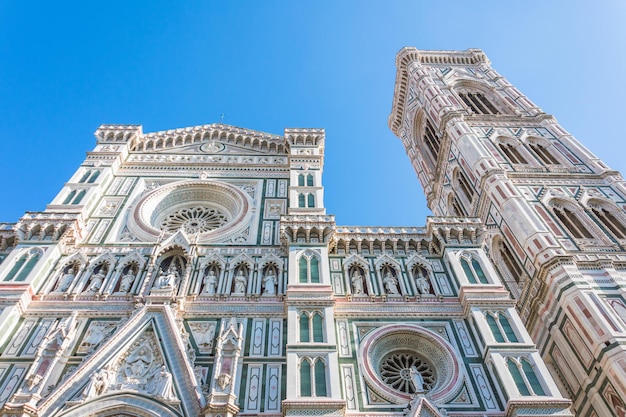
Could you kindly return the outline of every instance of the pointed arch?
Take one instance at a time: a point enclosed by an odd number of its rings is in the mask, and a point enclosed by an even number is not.
[[[320,254],[317,252],[310,249],[299,254],[297,258],[298,276],[298,283],[320,283],[320,271],[321,261]]]

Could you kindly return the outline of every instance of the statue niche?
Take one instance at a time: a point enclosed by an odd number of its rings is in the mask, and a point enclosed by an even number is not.
[[[207,295],[211,296],[216,294],[218,281],[218,277],[220,276],[220,269],[218,265],[214,264],[211,264],[205,268],[203,277],[202,282],[202,288],[201,295]]]
[[[118,282],[116,291],[114,291],[114,295],[124,295],[129,293],[138,274],[139,268],[138,264],[135,261],[126,266],[122,269],[121,276]]]
[[[429,275],[428,270],[421,265],[416,265],[413,270],[413,275],[418,293],[422,295],[432,295],[433,293],[432,287],[429,279]]]
[[[365,272],[363,268],[357,265],[353,265],[348,269],[348,274],[350,281],[352,294],[355,296],[368,296],[368,291],[367,286],[365,280]]]
[[[399,296],[400,294],[398,287],[398,281],[396,277],[397,274],[395,269],[390,266],[386,266],[381,269],[382,280],[384,287],[384,291],[387,295],[394,296]]]
[[[277,279],[276,266],[272,264],[265,266],[263,273],[262,284],[263,290],[262,294],[270,296],[272,295],[276,295]]]
[[[99,293],[102,287],[105,278],[108,272],[108,264],[104,263],[98,265],[94,268],[84,291],[85,294],[90,295]]]
[[[186,263],[184,257],[180,255],[176,255],[165,258],[161,263],[158,269],[158,273],[153,284],[153,291],[156,290],[160,292],[170,292],[178,289],[181,282]]]
[[[65,266],[62,270],[57,280],[57,282],[53,292],[59,293],[63,293],[67,292],[74,281],[79,270],[81,266],[76,262],[72,262]]]
[[[236,268],[235,275],[233,279],[232,288],[232,295],[245,295],[247,290],[248,278],[249,274],[247,265],[241,265]]]

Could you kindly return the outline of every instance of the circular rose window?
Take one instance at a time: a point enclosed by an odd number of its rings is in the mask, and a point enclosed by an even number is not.
[[[393,324],[373,330],[365,336],[360,345],[360,356],[364,359],[361,364],[363,376],[368,384],[377,394],[391,402],[398,404],[408,403],[417,390],[427,393],[433,401],[444,401],[457,392],[462,382],[459,360],[451,345],[437,334],[420,326],[407,324]]]
[[[129,229],[138,237],[145,240],[152,240],[165,232],[167,236],[180,230],[188,234],[197,235],[200,240],[223,241],[241,232],[246,226],[252,215],[250,210],[251,204],[247,195],[237,188],[225,183],[205,180],[190,180],[164,185],[150,192],[141,198],[135,206],[128,224]]]
[[[209,208],[200,206],[196,207],[184,208],[169,214],[161,221],[160,226],[161,230],[172,233],[180,229],[191,234],[208,232],[216,229],[227,223],[228,219],[226,215],[217,209]]]
[[[423,383],[423,392],[429,392],[435,384],[435,374],[433,369],[427,361],[414,353],[409,351],[398,351],[388,355],[381,361],[380,366],[379,373],[383,382],[389,386],[401,392],[412,394],[416,392],[411,372],[411,368],[415,368],[416,371],[420,373]]]

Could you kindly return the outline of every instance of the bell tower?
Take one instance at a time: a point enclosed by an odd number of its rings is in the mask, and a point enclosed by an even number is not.
[[[460,51],[424,51],[405,47],[396,57],[397,74],[389,127],[402,141],[427,197],[428,206],[436,216],[479,217],[487,228],[486,248],[506,286],[516,301],[516,307],[563,392],[574,400],[575,414],[589,416],[622,415],[626,409],[626,352],[623,346],[626,340],[626,184],[619,173],[610,169],[561,126],[553,116],[545,113],[492,68],[486,55],[479,49]]]

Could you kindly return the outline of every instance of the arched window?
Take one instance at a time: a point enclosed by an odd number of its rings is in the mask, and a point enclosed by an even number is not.
[[[299,283],[320,283],[319,268],[319,260],[315,255],[311,254],[303,254],[298,261],[299,279]]]
[[[301,312],[299,321],[300,333],[299,331],[300,336],[299,341],[302,343],[307,343],[311,341],[310,334],[310,316],[305,312]]]
[[[547,148],[547,147],[543,145],[538,143],[531,142],[527,144],[531,150],[535,153],[541,162],[547,165],[558,165],[559,161],[555,157]]]
[[[311,364],[307,358],[303,358],[300,363],[300,396],[304,397],[308,397],[312,396],[311,371]]]
[[[479,281],[482,284],[487,284],[489,283],[479,262],[473,257],[469,257],[471,258],[470,262],[466,257],[461,257],[460,262],[466,276],[469,282],[476,285]]]
[[[473,114],[501,114],[496,108],[482,93],[477,93],[465,92],[463,93],[459,93],[460,97]]]
[[[306,178],[306,185],[309,186],[313,186],[314,184],[313,180],[313,176],[312,174],[308,174]]]
[[[14,264],[13,266],[6,276],[5,275],[4,281],[19,281],[17,282],[25,281],[27,277],[37,263],[41,256],[41,252],[38,250],[30,250],[29,252],[21,255]]]
[[[79,183],[83,183],[87,181],[91,174],[91,171],[87,170],[89,171],[86,171],[79,181]]]
[[[506,156],[509,161],[515,164],[527,164],[526,158],[524,158],[516,147],[509,143],[499,143],[498,146]]]
[[[461,189],[462,193],[461,193],[465,198],[468,204],[471,204],[473,197],[474,192],[470,184],[465,175],[461,170],[457,170],[455,176],[457,185]]]
[[[300,397],[323,397],[327,396],[326,381],[326,365],[322,357],[315,358],[302,358],[300,362]],[[311,367],[312,363],[313,365],[313,373]]]
[[[323,321],[322,315],[318,312],[313,314],[312,319],[313,342],[317,342],[321,343],[324,342]]]
[[[73,190],[68,194],[63,202],[63,204],[70,204],[70,203],[74,198],[76,194],[76,190]]]
[[[327,396],[326,385],[326,367],[324,362],[322,359],[318,358],[315,362],[315,396],[319,397],[323,396]]]
[[[299,342],[304,343],[312,342],[319,343],[323,343],[324,339],[323,320],[322,313],[318,311],[310,313],[312,312],[301,311],[299,318]]]
[[[307,199],[308,207],[310,208],[315,207],[315,198],[314,194],[308,194]]]
[[[505,313],[500,311],[494,312],[486,312],[485,314],[487,322],[496,341],[500,343],[517,343],[518,339]]]
[[[95,170],[94,172],[93,170],[88,180],[88,183],[94,183],[98,177],[100,173],[100,171],[99,170]]]
[[[584,238],[591,239],[594,237],[591,233],[580,220],[575,214],[566,207],[559,205],[555,204],[552,208],[555,215],[560,221],[565,228],[574,238],[582,239]]]
[[[451,212],[452,215],[460,216],[464,216],[467,214],[466,213],[462,206],[456,197],[452,195],[450,200]]]
[[[298,177],[298,186],[304,186],[305,184],[305,178],[303,174],[299,174]]]
[[[85,195],[86,194],[86,190],[80,190],[80,191],[77,195],[72,201],[71,204],[79,204]]]
[[[515,281],[519,283],[523,275],[523,271],[521,267],[520,267],[508,246],[504,241],[500,241],[498,245],[502,261],[508,270],[515,280]]]
[[[519,358],[519,360],[510,357],[506,359],[507,367],[513,378],[520,395],[545,395],[545,392],[539,380],[536,375],[534,368],[528,360],[527,358]]]
[[[622,222],[610,211],[603,207],[599,205],[591,205],[591,211],[600,222],[615,236],[620,239],[626,239],[626,228]]]
[[[434,162],[436,163],[440,149],[440,139],[435,132],[434,128],[429,120],[427,120],[425,125],[423,137],[425,143],[431,155]]]
[[[302,208],[306,207],[306,195],[302,193],[301,192],[298,196],[298,207]]]

